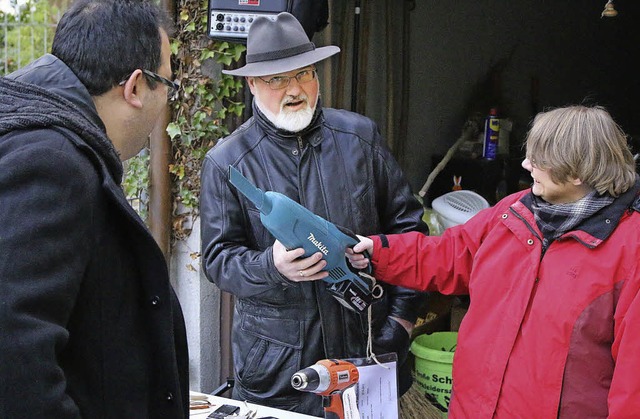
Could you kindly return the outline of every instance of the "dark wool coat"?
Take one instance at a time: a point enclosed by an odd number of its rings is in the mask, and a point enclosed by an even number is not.
[[[0,80],[0,418],[188,418],[188,381],[186,337],[181,309],[170,285],[166,263],[162,253],[142,221],[128,203],[120,186],[122,167],[87,91],[66,65],[52,55],[46,55],[28,67]]]

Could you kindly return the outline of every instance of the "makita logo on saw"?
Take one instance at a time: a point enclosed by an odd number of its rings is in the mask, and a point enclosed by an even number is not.
[[[317,247],[320,252],[322,252],[325,256],[328,255],[328,250],[326,246],[320,241],[316,239],[312,232],[310,233],[307,239],[316,247]]]

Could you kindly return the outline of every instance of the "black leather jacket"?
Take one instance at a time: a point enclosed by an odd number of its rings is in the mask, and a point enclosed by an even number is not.
[[[310,126],[300,133],[290,133],[276,129],[254,105],[254,116],[207,153],[202,170],[201,212],[203,265],[208,278],[236,298],[232,343],[236,381],[233,397],[286,409],[322,416],[321,397],[293,390],[289,382],[294,372],[325,358],[365,357],[368,330],[366,314],[361,315],[343,308],[327,291],[325,281],[292,283],[280,274],[274,266],[272,249],[273,237],[261,224],[258,209],[227,183],[229,165],[234,166],[255,185],[265,191],[277,191],[300,203],[319,216],[359,234],[396,233],[413,230],[428,232],[428,227],[422,221],[423,208],[415,198],[399,166],[384,143],[374,122],[353,112],[319,107]],[[406,289],[385,285],[384,298],[373,305],[374,329],[374,348],[377,353],[396,351],[403,362],[408,350],[409,336],[398,322],[388,319],[389,314],[415,322],[417,308],[424,295]]]

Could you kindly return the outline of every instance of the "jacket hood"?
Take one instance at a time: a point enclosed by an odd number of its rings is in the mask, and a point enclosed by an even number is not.
[[[47,54],[23,68],[0,79],[0,135],[16,130],[58,127],[69,129],[81,138],[99,157],[117,183],[121,182],[123,170],[121,161],[115,148],[107,136],[105,127],[98,114],[92,99],[88,92],[72,71],[60,60],[51,54]]]

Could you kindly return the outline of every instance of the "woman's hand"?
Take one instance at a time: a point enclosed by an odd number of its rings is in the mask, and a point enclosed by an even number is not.
[[[352,248],[346,248],[346,256],[353,267],[360,270],[365,269],[369,264],[369,260],[363,253],[366,251],[371,258],[373,255],[373,241],[367,237],[358,235],[357,236],[361,241]]]

